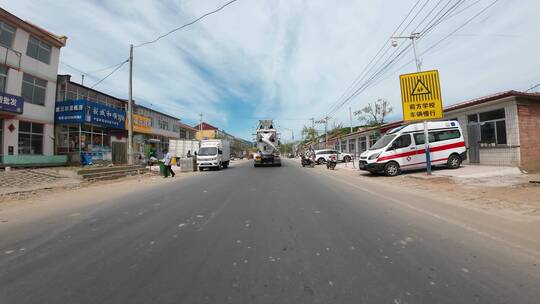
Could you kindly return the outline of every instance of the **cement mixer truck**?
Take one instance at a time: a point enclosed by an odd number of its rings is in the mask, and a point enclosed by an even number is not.
[[[254,154],[254,166],[257,167],[268,165],[269,166],[281,166],[281,161],[279,151],[279,136],[276,129],[274,128],[272,120],[260,120],[256,131],[255,138],[257,149],[257,153]]]

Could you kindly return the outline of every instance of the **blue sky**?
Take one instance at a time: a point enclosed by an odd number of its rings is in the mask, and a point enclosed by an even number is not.
[[[347,0],[335,1],[313,0],[239,0],[222,11],[189,28],[175,33],[154,44],[135,49],[134,70],[134,97],[138,102],[176,116],[189,124],[197,124],[201,112],[206,121],[235,135],[250,139],[259,118],[275,118],[278,126],[295,130],[295,137],[299,139],[301,126],[310,124],[309,117],[322,118],[383,45],[417,0]],[[439,69],[445,105],[509,89],[524,90],[540,82],[538,58],[540,51],[540,22],[536,13],[540,10],[540,2],[536,0],[500,0],[491,8],[444,42],[422,56],[422,69]],[[97,70],[120,62],[129,56],[129,43],[137,44],[151,39],[224,4],[226,0],[208,0],[156,1],[0,0],[3,8],[56,34],[68,36],[68,43],[61,53],[61,61],[86,72]],[[401,119],[398,75],[415,71],[412,52],[408,52],[374,84],[332,115],[331,124],[349,124],[348,107],[353,111],[378,98],[388,99],[395,109],[390,119]],[[418,42],[420,52],[426,50],[494,0],[464,0],[460,8],[465,10],[443,22]],[[126,65],[96,88],[125,99],[127,95],[128,71]],[[425,6],[407,30],[412,30],[432,9],[435,13],[448,1],[420,0],[418,7]],[[110,71],[104,71],[87,77],[84,84],[91,85]],[[80,73],[62,64],[59,72],[72,74],[75,81],[79,81]],[[283,140],[289,140],[291,136],[289,131],[283,130]],[[449,0],[451,5],[459,0]]]

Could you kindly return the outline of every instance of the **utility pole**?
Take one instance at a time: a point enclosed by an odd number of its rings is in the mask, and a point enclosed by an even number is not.
[[[199,114],[200,118],[199,131],[202,131],[203,114],[201,113]]]
[[[127,116],[128,122],[128,147],[127,151],[128,155],[128,164],[131,165],[133,164],[133,149],[132,145],[133,129],[133,114],[132,116],[133,108],[132,92],[133,60],[133,44],[130,45],[129,69],[129,77],[128,110]]]
[[[392,39],[410,39],[412,43],[416,66],[417,72],[421,72],[421,62],[418,56],[417,47],[417,40],[420,36],[420,33],[411,33],[411,36],[399,37],[391,37]],[[427,171],[427,175],[431,175],[431,162],[430,157],[429,136],[427,120],[424,120],[423,123],[424,133],[425,149],[426,165]],[[392,42],[392,46],[397,46],[397,42],[394,40]]]
[[[353,131],[352,118],[352,111],[350,106],[349,105],[349,110],[350,126],[350,133],[354,132]]]
[[[83,74],[81,74],[81,85],[84,86],[84,81],[85,75]]]
[[[328,136],[327,132],[328,120],[331,118],[327,116],[323,118],[315,122],[315,123],[320,124],[324,124],[325,126],[324,130],[325,136],[325,148],[326,148],[328,140]]]
[[[312,124],[312,128],[314,129],[315,122],[315,118],[311,117],[313,118],[308,119],[311,120]]]

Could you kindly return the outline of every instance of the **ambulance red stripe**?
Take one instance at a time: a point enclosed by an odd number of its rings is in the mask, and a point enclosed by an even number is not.
[[[410,151],[393,155],[385,156],[377,158],[377,162],[387,161],[388,160],[405,157],[420,154],[425,154],[425,149],[420,149],[418,150]],[[435,152],[462,147],[465,147],[465,143],[466,142],[462,141],[461,142],[450,144],[440,146],[430,147],[430,152]]]
[[[403,167],[411,166],[415,165],[424,164],[427,162],[418,162],[420,163],[407,164],[400,166]],[[440,158],[442,159],[431,160],[431,162],[432,164],[436,162],[445,161],[449,160],[447,159],[449,158]]]

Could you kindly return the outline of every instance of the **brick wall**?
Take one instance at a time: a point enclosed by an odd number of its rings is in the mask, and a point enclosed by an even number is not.
[[[517,104],[519,125],[521,154],[521,168],[529,172],[540,172],[540,101],[521,102]]]

